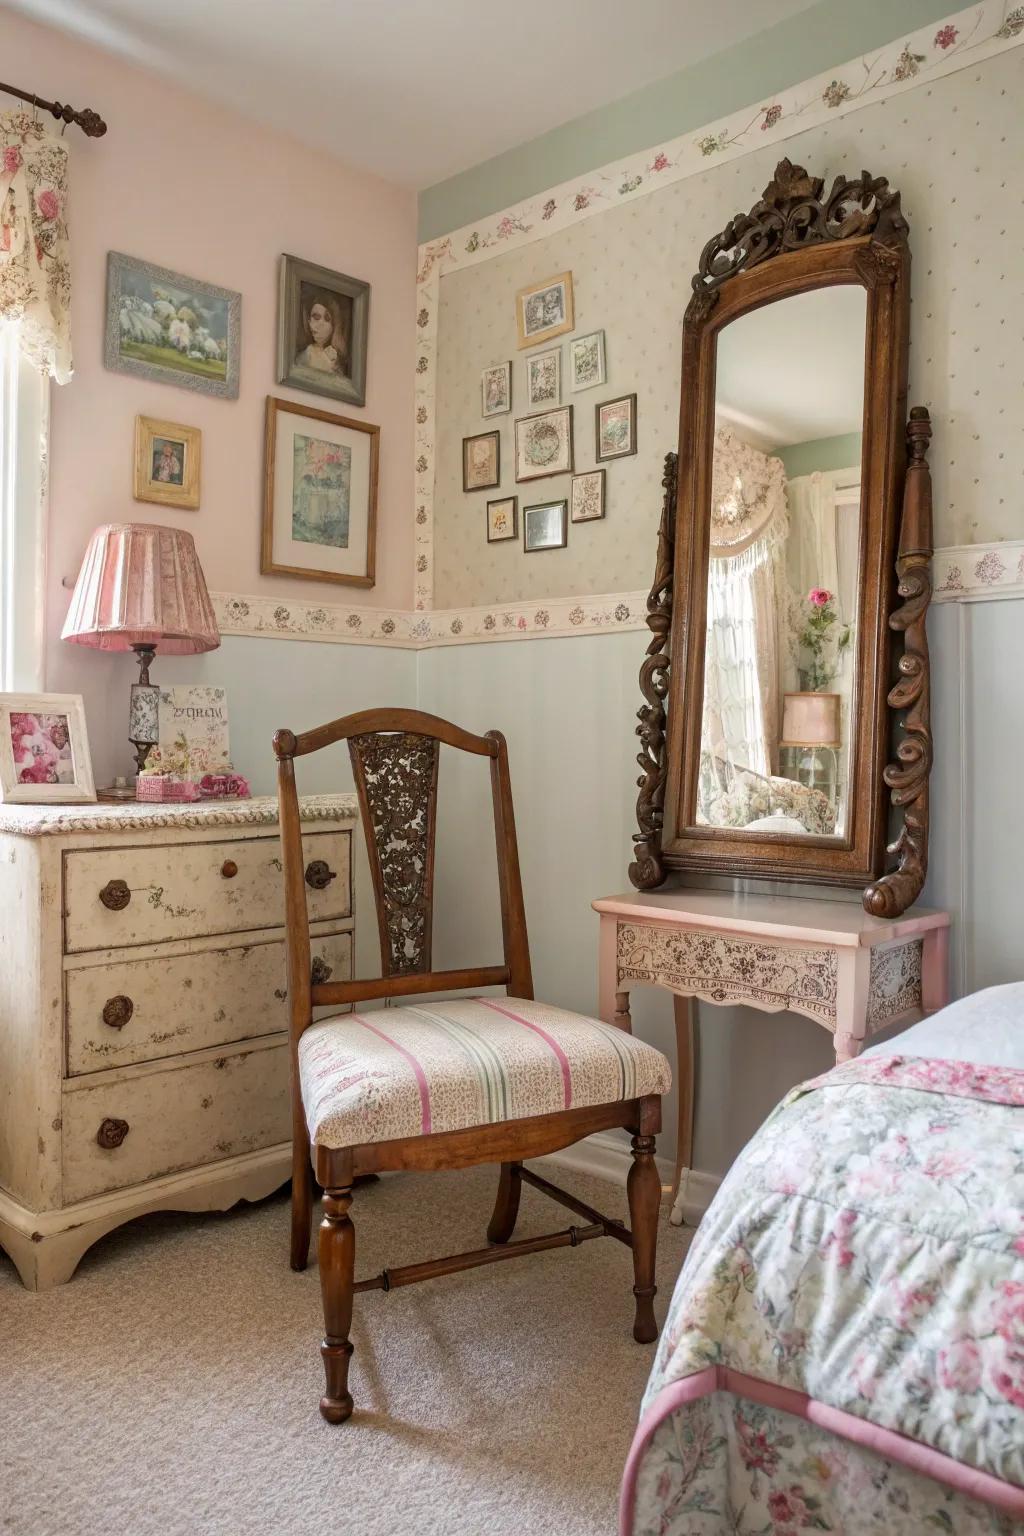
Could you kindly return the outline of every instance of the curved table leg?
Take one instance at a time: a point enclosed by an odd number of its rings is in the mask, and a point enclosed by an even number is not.
[[[692,1165],[696,1078],[698,1067],[697,1005],[693,998],[673,995],[677,1053],[677,1084],[678,1106],[676,1166],[672,1196],[671,1223],[678,1226],[684,1223],[683,1208],[686,1198],[689,1172]]]

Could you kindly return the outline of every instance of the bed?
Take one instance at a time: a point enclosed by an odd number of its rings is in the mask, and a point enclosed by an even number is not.
[[[978,992],[789,1094],[741,1154],[700,1225],[676,1286],[624,1475],[620,1511],[620,1536],[793,1536],[805,1530],[884,1536],[988,1536],[1024,1530],[1024,983]]]

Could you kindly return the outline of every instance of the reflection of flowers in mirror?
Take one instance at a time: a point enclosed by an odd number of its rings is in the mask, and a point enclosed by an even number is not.
[[[835,594],[822,587],[813,587],[806,596],[808,609],[798,636],[798,643],[809,658],[801,671],[802,686],[809,692],[823,691],[829,687],[840,671],[844,656],[852,640],[853,625],[842,621],[835,607]]]

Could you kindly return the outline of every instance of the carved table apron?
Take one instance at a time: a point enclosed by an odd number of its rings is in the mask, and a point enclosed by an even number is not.
[[[672,1221],[680,1224],[692,1156],[695,1081],[697,1066],[696,999],[719,1005],[745,1004],[770,1012],[789,1010],[812,1019],[833,1034],[837,1063],[855,1057],[871,1035],[898,1023],[909,1024],[948,1002],[948,913],[918,908],[893,921],[870,917],[859,904],[787,897],[751,896],[704,890],[683,890],[660,893],[629,893],[592,902],[600,916],[599,1013],[603,1020],[630,1031],[629,994],[632,983],[650,984],[674,994],[678,1068],[678,1131]]]

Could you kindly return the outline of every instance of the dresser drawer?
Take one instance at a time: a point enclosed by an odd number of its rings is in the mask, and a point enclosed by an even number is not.
[[[290,1141],[290,1119],[288,1046],[282,1042],[145,1074],[63,1091],[62,1167],[64,1204],[143,1182],[151,1178]]]
[[[275,940],[143,960],[122,960],[70,970],[65,975],[67,1075],[71,1077],[279,1032],[288,1028],[285,940]],[[345,980],[351,977],[352,935],[347,932],[311,937],[313,959],[329,969],[322,979]]]
[[[275,836],[151,846],[112,847],[66,852],[64,864],[64,905],[65,953],[74,953],[278,926],[284,924],[284,901],[279,838]],[[311,920],[337,919],[350,915],[350,832],[314,832],[302,838],[307,874],[307,903]]]

